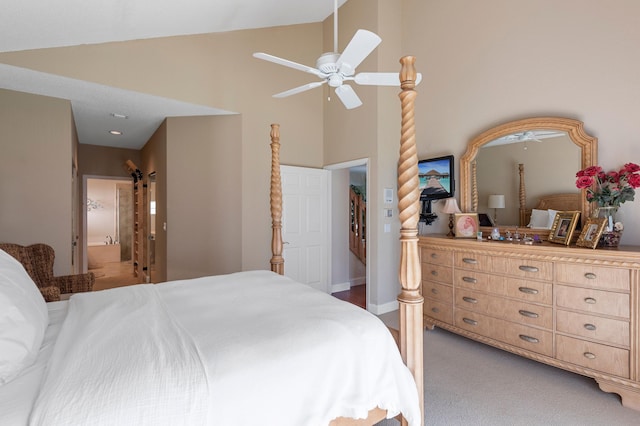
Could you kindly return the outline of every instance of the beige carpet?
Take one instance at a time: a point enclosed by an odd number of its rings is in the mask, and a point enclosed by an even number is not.
[[[595,380],[542,364],[493,348],[437,328],[425,333],[425,425],[540,425],[623,426],[640,425],[640,412],[622,407],[619,396],[600,391]],[[395,426],[400,423],[395,420],[384,420],[379,426]]]

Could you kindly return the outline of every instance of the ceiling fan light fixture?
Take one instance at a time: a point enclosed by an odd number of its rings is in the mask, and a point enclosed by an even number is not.
[[[118,130],[111,130],[108,132],[112,135],[120,136],[123,135],[123,132]]]

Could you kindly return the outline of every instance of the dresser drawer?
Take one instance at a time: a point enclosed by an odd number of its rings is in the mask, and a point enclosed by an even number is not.
[[[556,266],[556,281],[562,283],[574,284],[589,287],[594,287],[613,290],[629,291],[630,285],[630,273],[628,269],[620,268],[601,267],[597,266],[578,264],[570,264],[558,263]]]
[[[453,268],[449,266],[438,265],[429,263],[422,263],[422,279],[424,280],[435,281],[451,285],[453,282]]]
[[[502,295],[506,292],[505,287],[506,283],[503,277],[481,272],[461,269],[455,269],[453,274],[454,276],[454,286],[457,288],[463,288],[488,292]]]
[[[478,312],[492,317],[502,319],[513,322],[545,328],[551,330],[553,327],[553,312],[551,306],[543,306],[506,299],[499,297],[463,289],[456,289],[455,296],[455,306],[472,311]]]
[[[450,286],[428,280],[424,280],[422,286],[422,293],[423,297],[432,299],[451,304],[453,303],[453,288]]]
[[[502,257],[496,257],[492,259],[493,269],[494,272],[501,273],[522,278],[551,281],[553,278],[553,263],[551,262],[525,259]]]
[[[512,323],[501,319],[493,318],[474,312],[461,309],[456,309],[454,317],[455,326],[470,332],[527,350],[551,357],[553,352],[553,334],[549,331],[534,328]]]
[[[434,249],[427,247],[423,247],[421,250],[421,261],[424,263],[431,263],[438,264],[444,266],[453,266],[453,252],[444,250]]]
[[[562,361],[568,362],[597,371],[606,373],[626,378],[629,378],[629,351],[583,340],[561,335],[556,335],[556,358]]]
[[[505,293],[507,296],[531,302],[546,304],[551,305],[553,301],[553,287],[551,283],[547,282],[510,278],[506,284],[506,289]]]
[[[611,319],[561,310],[557,310],[556,317],[556,330],[560,332],[571,334],[593,340],[597,340],[602,342],[629,347],[630,337],[630,325],[628,321]]]
[[[630,300],[628,294],[620,293],[616,293],[599,290],[575,287],[571,287],[560,285],[556,285],[556,306],[576,310],[592,313],[614,316],[627,319],[630,318]]]
[[[472,253],[462,252],[456,252],[454,259],[454,265],[458,268],[481,271],[490,272],[492,271],[492,257],[487,255],[480,255]]]
[[[445,303],[431,299],[425,297],[424,302],[424,316],[433,318],[448,324],[453,324],[453,307],[451,303]]]

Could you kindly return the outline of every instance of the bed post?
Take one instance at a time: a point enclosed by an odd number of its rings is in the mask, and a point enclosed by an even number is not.
[[[271,130],[270,134],[271,140],[271,150],[272,154],[271,167],[270,196],[270,206],[272,222],[272,240],[271,244],[272,252],[272,257],[270,261],[272,271],[282,275],[284,274],[284,260],[282,256],[283,245],[282,238],[282,225],[281,221],[282,213],[282,194],[279,155],[280,146],[279,139],[280,141],[279,124],[271,124]]]
[[[422,416],[421,424],[424,416],[423,339],[423,298],[420,293],[421,269],[418,247],[419,196],[418,161],[415,134],[414,103],[417,94],[414,89],[416,80],[415,57],[406,55],[400,61],[402,65],[400,79],[402,91],[399,95],[401,100],[402,112],[400,151],[398,166],[398,206],[401,225],[400,236],[401,247],[399,277],[402,289],[398,297],[399,304],[400,326],[399,337],[401,353],[404,361],[412,373],[416,382]],[[407,422],[403,418],[403,426]]]

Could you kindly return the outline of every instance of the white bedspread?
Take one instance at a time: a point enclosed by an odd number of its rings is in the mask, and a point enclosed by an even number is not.
[[[70,301],[69,314],[63,326],[32,416],[32,424],[179,425],[325,425],[336,416],[363,417],[376,406],[389,410],[389,417],[402,412],[411,424],[417,424],[420,415],[416,387],[410,372],[402,362],[393,338],[379,319],[362,309],[268,271],[254,271],[228,275],[116,289],[73,296]]]

